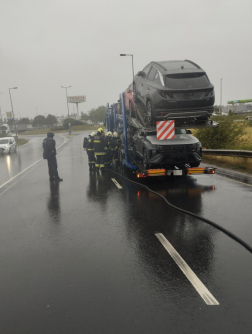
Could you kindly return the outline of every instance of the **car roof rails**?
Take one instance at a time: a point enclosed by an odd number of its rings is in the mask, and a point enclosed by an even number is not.
[[[185,59],[184,61],[188,62],[192,64],[198,68],[201,69],[201,67],[195,63],[189,60]]]

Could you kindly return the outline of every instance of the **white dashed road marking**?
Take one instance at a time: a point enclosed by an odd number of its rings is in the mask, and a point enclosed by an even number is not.
[[[164,247],[168,252],[179,267],[200,295],[207,305],[219,305],[219,303],[205,286],[195,274],[179,254],[164,236],[162,233],[155,233],[156,236]]]
[[[111,178],[111,179],[115,185],[116,185],[118,189],[122,189],[122,186],[113,178]]]

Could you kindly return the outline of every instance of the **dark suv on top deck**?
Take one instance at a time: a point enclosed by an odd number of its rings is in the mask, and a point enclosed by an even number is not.
[[[169,61],[164,61],[152,62],[146,66],[143,70],[137,73],[134,78],[134,95],[136,103],[140,103],[141,106],[146,115],[147,120],[151,122],[158,116],[163,116],[170,112],[199,111],[207,111],[212,114],[215,100],[214,87],[209,80],[205,71],[196,64],[189,60],[173,60]]]

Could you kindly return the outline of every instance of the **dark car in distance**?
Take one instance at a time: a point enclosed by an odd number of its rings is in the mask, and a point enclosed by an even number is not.
[[[163,61],[151,62],[141,71],[134,76],[133,89],[135,102],[140,104],[146,116],[147,121],[152,122],[159,116],[164,116],[169,112],[187,112],[202,111],[212,113],[215,100],[214,87],[211,83],[205,71],[200,66],[189,60],[171,60],[169,61]]]

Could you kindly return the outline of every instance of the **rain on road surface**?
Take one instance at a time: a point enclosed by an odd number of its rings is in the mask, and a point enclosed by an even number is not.
[[[62,135],[56,135],[57,146],[61,146],[57,155],[59,175],[65,180],[58,184],[50,183],[47,170],[47,162],[43,160],[41,144],[44,136],[30,137],[29,143],[20,148],[17,154],[0,157],[0,211],[1,215],[0,254],[0,296],[0,333],[42,333],[163,333],[252,333],[251,315],[252,293],[252,254],[224,234],[200,220],[186,215],[169,207],[161,198],[109,171],[104,175],[88,174],[87,157],[82,147],[84,132],[68,139]],[[183,178],[140,180],[144,184],[163,195],[174,205],[216,222],[252,245],[251,218],[252,187],[214,175],[202,175]],[[133,180],[132,175],[125,173],[127,177]]]

